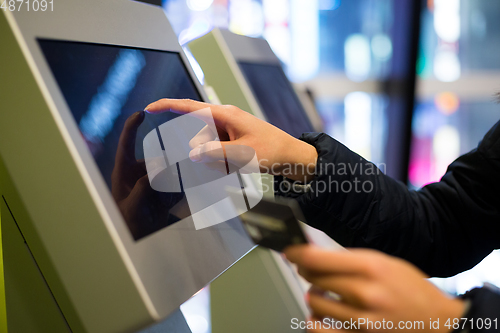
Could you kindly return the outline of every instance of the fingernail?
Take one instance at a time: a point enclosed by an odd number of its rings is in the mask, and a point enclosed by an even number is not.
[[[152,104],[153,103],[149,104],[150,105],[146,106],[146,108],[144,108],[144,111],[149,113],[149,110]]]
[[[197,147],[190,151],[189,155],[189,159],[190,157],[191,161],[196,162],[200,161],[202,159],[200,155],[201,151],[201,148]]]

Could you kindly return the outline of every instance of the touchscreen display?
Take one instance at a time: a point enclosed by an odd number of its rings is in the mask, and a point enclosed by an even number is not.
[[[315,132],[290,82],[279,65],[274,65],[255,63],[240,62],[239,65],[243,72],[250,86],[269,122],[293,136],[299,138],[303,132]]]
[[[162,98],[184,98],[202,100],[178,53],[98,44],[40,39],[39,44],[59,87],[87,145],[125,220],[134,239],[138,240],[174,223],[190,215],[183,191],[168,193],[154,191],[147,180],[147,176],[142,145],[145,136],[160,125],[176,117],[176,115],[168,112],[160,115],[137,113],[150,103]],[[159,138],[159,142],[162,147],[169,142],[163,142]]]

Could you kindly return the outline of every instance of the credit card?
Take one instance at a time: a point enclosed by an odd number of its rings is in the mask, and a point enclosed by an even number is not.
[[[246,231],[255,244],[281,252],[288,246],[309,243],[298,220],[304,221],[300,208],[295,200],[283,198],[276,198],[274,202],[268,199],[263,199],[254,207],[248,211],[240,214],[240,218]]]

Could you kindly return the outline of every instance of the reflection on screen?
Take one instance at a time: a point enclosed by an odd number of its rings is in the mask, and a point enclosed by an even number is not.
[[[269,122],[293,136],[298,138],[302,133],[309,132],[315,132],[292,86],[279,65],[271,65],[265,64],[240,62],[239,64],[250,85],[252,90],[258,101]]]
[[[39,43],[51,70],[100,171],[125,219],[134,239],[138,240],[190,215],[184,193],[164,193],[155,191],[150,187],[144,163],[142,143],[145,136],[160,125],[177,116],[171,113],[152,115],[137,112],[150,103],[161,98],[185,98],[201,100],[199,95],[178,53],[97,44],[39,39]],[[169,143],[161,142],[162,146]]]

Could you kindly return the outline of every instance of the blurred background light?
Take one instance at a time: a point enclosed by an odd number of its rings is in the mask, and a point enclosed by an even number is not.
[[[253,0],[231,0],[229,4],[229,12],[230,20],[228,29],[235,33],[245,35],[252,37],[259,37],[263,34],[265,22],[264,21],[264,17],[262,5],[259,1]]]
[[[435,100],[435,104],[438,110],[442,113],[446,115],[450,115],[456,112],[460,106],[460,102],[458,97],[455,93],[449,92],[444,92],[437,95],[436,94]]]
[[[419,138],[425,138],[432,137],[438,128],[442,125],[446,124],[446,119],[442,119],[444,118],[441,113],[436,112],[434,104],[429,105],[422,105],[414,111],[414,117],[412,125],[412,131],[415,136]]]
[[[392,48],[392,42],[390,38],[387,34],[381,33],[374,36],[371,41],[371,46],[374,57],[380,61],[385,61],[389,60],[392,56],[393,49]]]
[[[264,34],[265,39],[267,40],[271,47],[273,51],[282,62],[286,65],[290,65],[291,61],[291,37],[290,32],[288,27],[279,25],[275,26],[266,27]]]
[[[461,27],[460,12],[460,0],[434,0],[434,27],[437,34],[442,40],[449,43],[453,43],[459,40]]]
[[[434,74],[437,79],[444,82],[451,82],[455,81],[459,79],[461,75],[461,65],[458,56],[455,52],[448,50],[439,50],[435,56],[434,61]]]
[[[212,7],[213,18],[212,21],[213,26],[225,29],[227,29],[229,25],[229,11],[227,5],[228,4],[219,3],[215,3]]]
[[[214,0],[187,0],[187,4],[189,8],[190,9],[194,11],[204,11],[208,9],[212,4]]]
[[[209,287],[205,287],[183,304],[179,307],[192,333],[211,333],[211,323],[210,300],[210,291]]]
[[[263,0],[262,5],[265,23],[265,28],[263,36],[269,43],[274,52],[286,66],[290,66],[292,61],[291,56],[292,52],[291,51],[292,46],[291,39],[290,26],[289,28],[290,2],[287,0]]]
[[[366,80],[369,77],[371,69],[371,53],[369,40],[365,34],[353,34],[346,39],[344,48],[345,56],[345,69],[347,77],[352,80],[357,82]]]
[[[433,140],[433,154],[435,165],[433,178],[437,181],[445,174],[448,167],[460,154],[460,136],[457,128],[451,125],[444,125],[436,130]]]
[[[352,150],[362,156],[367,160],[371,160],[371,142],[372,110],[372,101],[369,94],[362,92],[352,92],[347,95],[344,102],[345,106],[345,144]]]
[[[291,40],[291,61],[288,69],[288,73],[291,80],[297,82],[303,82],[316,76],[319,70],[319,23],[318,4],[317,0],[291,0],[290,36]]]
[[[266,24],[273,25],[279,25],[284,24],[285,26],[288,21],[290,8],[289,7],[289,0],[263,0],[262,2],[263,8]]]
[[[341,0],[319,0],[319,10],[335,10],[339,8],[341,4]]]

